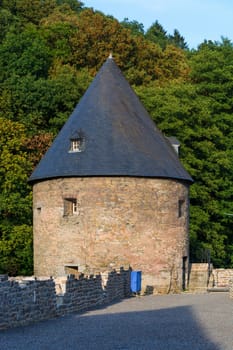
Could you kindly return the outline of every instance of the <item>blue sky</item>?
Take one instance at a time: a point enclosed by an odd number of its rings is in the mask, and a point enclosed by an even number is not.
[[[94,8],[101,11],[105,14],[111,15],[121,21],[125,18],[132,20],[136,20],[144,25],[145,31],[153,23],[157,20],[169,34],[173,33],[174,29],[178,29],[181,35],[183,35],[190,48],[194,48],[206,39],[220,42],[221,36],[226,37],[233,41],[233,0],[82,0],[85,6]]]

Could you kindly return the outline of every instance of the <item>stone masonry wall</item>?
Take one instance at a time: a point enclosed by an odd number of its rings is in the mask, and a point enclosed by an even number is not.
[[[114,300],[130,296],[130,271],[122,269],[118,271],[106,272],[98,275],[85,277],[82,275],[77,278],[71,275],[67,277],[61,277],[57,279],[50,278],[38,279],[34,277],[28,278],[9,278],[5,275],[0,276],[0,330],[12,327],[25,325],[42,320],[51,318],[73,312],[77,312],[101,305],[107,304]]]
[[[233,299],[233,279],[231,279],[229,285],[229,294],[231,299]]]
[[[213,285],[216,287],[229,287],[229,282],[232,278],[233,280],[233,269],[229,269],[217,268],[219,269],[214,269],[212,273],[213,275]]]
[[[204,263],[191,263],[189,269],[189,292],[204,292],[209,291],[229,289],[231,295],[231,288],[232,288],[231,284],[233,280],[233,269],[213,268],[212,264]]]
[[[177,180],[124,177],[88,177],[86,178],[69,178],[53,179],[37,183],[33,186],[34,238],[34,273],[39,276],[47,275],[60,276],[64,275],[66,268],[75,267],[79,272],[90,273],[96,269],[100,271],[121,266],[142,271],[142,289],[151,290],[155,293],[177,292],[182,290],[184,276],[183,261],[187,262],[189,241],[188,236],[189,212],[188,185]],[[67,199],[75,199],[77,203],[77,211],[72,215],[64,215],[64,203]]]
[[[9,279],[6,277],[0,279],[0,329],[18,326],[19,325],[24,325],[34,321],[38,321],[56,316],[56,302],[55,285],[52,279],[39,280],[31,279],[24,279],[20,280],[14,279]]]

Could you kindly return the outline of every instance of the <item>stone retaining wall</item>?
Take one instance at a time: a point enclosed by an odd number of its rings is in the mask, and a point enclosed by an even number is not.
[[[104,273],[94,276],[80,276],[76,278],[72,275],[66,277],[54,279],[52,278],[8,278],[6,275],[0,276],[0,329],[10,328],[11,327],[20,326],[66,314],[73,312],[77,312],[101,305],[107,304],[115,300],[130,296],[130,271],[122,269],[118,271],[113,271]]]
[[[228,290],[230,287],[231,280],[233,280],[233,269],[213,268],[212,264],[204,263],[191,263],[189,269],[189,292],[200,292],[213,291]]]
[[[215,287],[229,287],[229,282],[232,278],[233,280],[233,269],[226,269],[220,268],[218,269],[213,269],[213,273],[212,271],[213,277],[213,283]]]
[[[233,300],[233,279],[230,280],[229,288],[229,292],[230,298],[232,298]]]

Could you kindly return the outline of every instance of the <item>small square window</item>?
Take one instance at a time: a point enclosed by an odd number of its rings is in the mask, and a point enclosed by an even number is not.
[[[76,140],[71,140],[71,146],[70,151],[73,152],[81,152],[81,139],[74,139]]]
[[[64,216],[69,216],[77,213],[78,212],[77,199],[73,198],[65,198],[64,201]]]

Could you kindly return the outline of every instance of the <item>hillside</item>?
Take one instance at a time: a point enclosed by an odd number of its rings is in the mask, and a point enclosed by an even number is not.
[[[142,101],[155,122],[166,136],[176,136],[181,143],[180,159],[196,183],[191,186],[190,199],[190,221],[191,255],[192,260],[200,260],[210,253],[212,261],[216,267],[233,267],[233,240],[232,223],[233,197],[233,43],[228,39],[223,37],[221,42],[204,41],[196,50],[189,50],[182,35],[175,28],[173,34],[168,34],[161,24],[155,21],[145,33],[141,24],[136,21],[129,22],[127,19],[120,23],[114,18],[85,7],[85,4],[75,0],[32,0],[1,0],[0,5],[0,273],[7,272],[12,275],[32,273],[32,197],[31,188],[27,183],[28,177],[68,117],[108,55],[112,51],[115,60]]]

